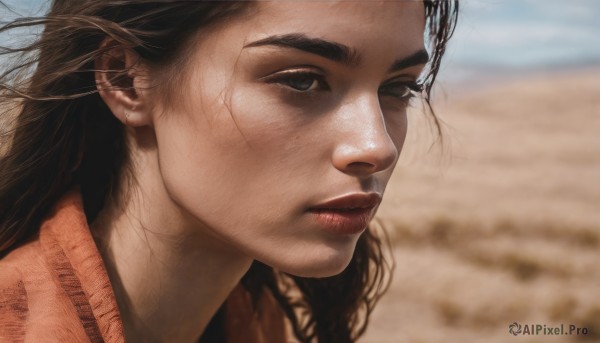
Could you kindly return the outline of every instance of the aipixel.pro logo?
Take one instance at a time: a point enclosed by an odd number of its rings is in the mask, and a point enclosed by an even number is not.
[[[583,327],[578,327],[572,324],[568,325],[568,330],[566,325],[562,324],[555,326],[551,326],[544,324],[524,324],[522,325],[514,321],[513,323],[509,325],[509,333],[515,336],[520,335],[542,335],[546,336],[553,335],[557,336],[560,335],[586,335],[590,332],[587,328]]]
[[[520,334],[522,330],[522,326],[516,322],[513,322],[513,323],[509,325],[509,332],[514,335],[516,336]]]

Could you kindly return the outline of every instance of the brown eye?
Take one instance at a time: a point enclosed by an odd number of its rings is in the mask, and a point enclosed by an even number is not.
[[[278,76],[268,82],[272,83],[276,83],[290,88],[295,91],[302,92],[308,92],[316,90],[328,90],[329,88],[325,82],[323,76],[318,74],[313,73],[301,72],[289,72],[282,75]]]
[[[318,82],[315,78],[310,75],[299,75],[301,76],[289,77],[286,81],[285,79],[285,84],[296,90],[301,91],[308,91],[317,87],[318,87]]]
[[[402,101],[408,101],[412,98],[417,94],[423,91],[423,86],[415,82],[396,82],[385,85],[380,88],[379,93],[382,96],[390,96],[398,99]]]

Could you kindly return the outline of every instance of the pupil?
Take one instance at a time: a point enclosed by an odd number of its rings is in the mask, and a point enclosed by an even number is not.
[[[291,86],[299,90],[300,90],[304,91],[309,89],[313,83],[314,79],[309,76],[302,76],[304,77],[299,77],[291,81]]]

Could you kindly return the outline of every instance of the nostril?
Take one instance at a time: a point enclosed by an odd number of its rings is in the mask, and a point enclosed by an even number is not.
[[[364,162],[352,162],[347,166],[350,168],[374,168],[375,166],[375,165],[370,163]]]
[[[352,162],[347,165],[346,170],[351,173],[356,174],[371,174],[376,171],[376,166],[373,164],[365,162]]]

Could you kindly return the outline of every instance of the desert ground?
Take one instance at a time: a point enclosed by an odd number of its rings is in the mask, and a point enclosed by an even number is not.
[[[389,233],[395,259],[395,272],[389,290],[373,314],[369,330],[360,342],[365,343],[576,342],[600,342],[600,68],[522,76],[459,93],[447,88],[437,94],[436,111],[444,123],[444,144],[435,143],[432,126],[417,107],[410,112],[410,133],[378,214],[378,221]],[[587,330],[587,335],[512,335],[508,326],[513,323],[554,327],[574,325]]]

